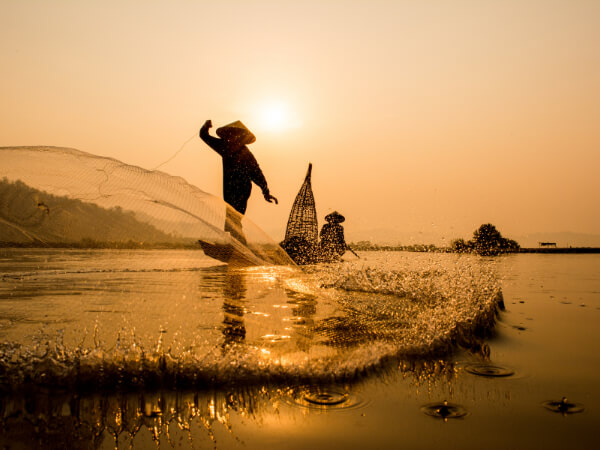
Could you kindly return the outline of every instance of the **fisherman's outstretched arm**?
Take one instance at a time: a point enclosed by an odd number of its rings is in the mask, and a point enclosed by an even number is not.
[[[255,184],[261,188],[264,197],[266,201],[271,202],[275,202],[275,204],[278,204],[278,199],[271,195],[265,178],[263,173],[258,164],[253,157],[250,166],[250,171],[251,179]]]
[[[221,139],[214,137],[209,134],[209,130],[212,126],[211,120],[207,120],[200,129],[199,135],[202,140],[220,155],[223,156],[224,152],[224,148]]]

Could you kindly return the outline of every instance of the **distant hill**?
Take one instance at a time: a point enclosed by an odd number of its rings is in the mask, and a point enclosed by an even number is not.
[[[62,196],[56,196],[30,187],[21,181],[11,182],[5,178],[0,181],[0,243],[31,244],[38,243],[42,244],[73,243],[84,241],[92,243],[132,241],[136,243],[183,243],[183,240],[161,231],[149,224],[137,220],[133,213],[118,208],[106,209],[94,204]]]

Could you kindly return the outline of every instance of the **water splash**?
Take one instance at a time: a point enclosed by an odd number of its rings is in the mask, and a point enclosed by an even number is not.
[[[565,396],[559,401],[547,401],[542,404],[546,409],[553,412],[562,414],[564,416],[566,415],[580,413],[584,411],[584,408],[582,404],[569,401]]]
[[[317,411],[325,412],[334,411],[359,409],[368,406],[368,402],[364,400],[347,386],[325,386],[313,385],[311,386],[303,386],[291,388],[286,391],[287,399],[289,404]]]
[[[510,377],[515,373],[512,369],[500,366],[488,364],[470,364],[465,367],[466,371],[472,374],[485,377]]]
[[[229,385],[253,385],[267,382],[306,383],[311,384],[355,380],[396,362],[450,355],[458,347],[474,348],[474,344],[492,332],[502,295],[487,266],[462,258],[461,263],[427,269],[406,267],[402,270],[386,270],[360,265],[328,266],[306,272],[280,267],[233,270],[214,268],[193,271],[119,272],[120,281],[115,285],[97,282],[94,274],[81,274],[81,279],[69,275],[65,280],[66,309],[59,311],[64,320],[77,325],[66,329],[42,316],[43,327],[32,337],[26,339],[17,335],[0,345],[0,387],[5,390],[21,390],[33,386],[41,386],[82,390],[116,386],[121,389],[144,388],[202,388]],[[83,292],[96,303],[109,304],[123,321],[109,320],[84,303]],[[27,278],[7,281],[10,292],[18,297],[29,290],[30,282]],[[32,328],[15,317],[5,326],[5,331]],[[41,281],[53,296],[57,275],[46,274]],[[140,300],[153,307],[143,314],[136,313]],[[94,287],[94,297],[90,297],[90,282]]]
[[[436,418],[441,419],[446,422],[449,419],[458,419],[463,418],[469,414],[467,410],[460,405],[443,401],[444,402],[433,403],[425,405],[420,410],[427,415]]]

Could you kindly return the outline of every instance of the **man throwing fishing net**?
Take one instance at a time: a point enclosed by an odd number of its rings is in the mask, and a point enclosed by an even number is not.
[[[278,203],[277,199],[270,194],[265,177],[255,158],[246,146],[256,141],[255,136],[246,128],[242,122],[237,121],[219,128],[216,131],[218,138],[210,135],[209,130],[212,126],[211,120],[207,120],[201,128],[199,135],[201,139],[222,157],[223,165],[223,195],[225,202],[232,206],[240,215],[230,213],[228,208],[225,230],[230,232],[237,239],[245,244],[245,239],[241,231],[241,215],[245,214],[248,200],[250,196],[253,182],[260,187],[266,201]]]

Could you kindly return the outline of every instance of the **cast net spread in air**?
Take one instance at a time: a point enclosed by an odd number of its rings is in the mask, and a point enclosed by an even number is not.
[[[126,164],[114,159],[93,155],[73,149],[52,147],[0,147],[0,241],[3,245],[42,246],[69,246],[109,248],[199,248],[198,239],[213,245],[217,252],[220,248],[235,248],[237,255],[244,255],[254,264],[287,264],[291,261],[275,242],[247,218],[243,217],[220,199],[189,184],[182,178]]]

